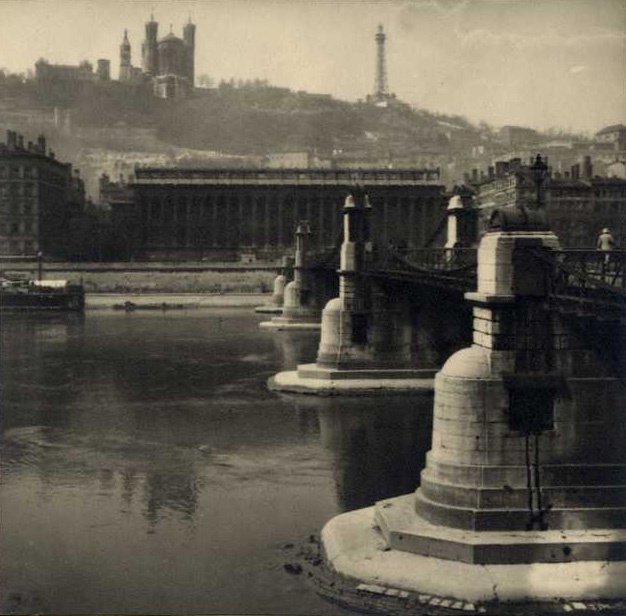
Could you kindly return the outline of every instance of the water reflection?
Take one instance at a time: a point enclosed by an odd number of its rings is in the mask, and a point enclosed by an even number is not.
[[[43,612],[208,613],[283,613],[333,614],[337,611],[303,589],[297,580],[285,581],[277,546],[309,536],[340,511],[365,506],[388,496],[415,490],[430,436],[430,399],[410,398],[350,399],[277,396],[264,387],[268,375],[314,359],[319,337],[314,334],[277,335],[258,331],[259,318],[238,310],[172,315],[109,314],[63,315],[51,319],[3,315],[2,340],[3,410],[0,454],[2,458],[0,548],[3,569],[0,608],[27,612],[30,606],[3,603],[13,593],[41,597],[36,609]]]
[[[310,396],[292,397],[291,401],[299,412],[315,410],[319,424],[321,445],[330,453],[339,507],[343,511],[367,507],[382,499],[414,491],[419,484],[420,471],[424,468],[426,452],[430,449],[432,422],[432,396],[403,397],[395,396],[375,398],[353,397],[318,398]]]
[[[276,348],[282,359],[281,371],[295,370],[299,364],[315,363],[320,337],[320,331],[299,332],[293,331],[282,331],[275,332],[272,338]]]

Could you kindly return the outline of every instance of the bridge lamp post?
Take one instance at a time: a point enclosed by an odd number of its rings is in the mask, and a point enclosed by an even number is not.
[[[543,200],[543,185],[548,174],[548,167],[541,155],[537,154],[534,162],[530,169],[532,173],[536,189],[536,209],[538,210],[542,209],[544,205]]]

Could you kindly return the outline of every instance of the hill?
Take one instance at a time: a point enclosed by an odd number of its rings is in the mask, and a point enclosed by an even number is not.
[[[388,156],[390,148],[397,152],[420,150],[447,151],[451,145],[456,148],[462,142],[479,138],[481,130],[462,118],[444,116],[423,110],[416,110],[394,99],[385,108],[362,102],[350,103],[326,95],[297,92],[256,80],[248,82],[221,82],[217,88],[198,88],[193,98],[175,102],[154,98],[146,84],[128,84],[116,82],[44,82],[0,71],[0,102],[22,109],[49,112],[55,108],[70,112],[72,126],[105,128],[125,125],[132,128],[156,128],[160,139],[177,146],[237,154],[263,154],[271,152],[314,151],[324,154],[348,150],[368,152],[374,156]]]

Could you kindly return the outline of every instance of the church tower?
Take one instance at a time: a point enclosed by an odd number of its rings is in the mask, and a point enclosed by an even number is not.
[[[125,28],[123,41],[120,47],[120,58],[119,81],[130,81],[132,77],[131,52],[131,46],[128,38],[127,31]]]
[[[158,73],[158,46],[157,42],[158,30],[158,22],[155,21],[152,13],[150,19],[145,25],[145,40],[142,46],[142,68],[144,73],[155,77]]]
[[[192,91],[195,86],[195,61],[194,57],[195,53],[195,34],[196,26],[191,21],[190,17],[188,23],[183,28],[183,38],[185,50],[185,72],[189,82],[189,86]]]

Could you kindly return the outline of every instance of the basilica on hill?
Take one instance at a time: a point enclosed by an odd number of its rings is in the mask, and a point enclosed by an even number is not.
[[[194,84],[195,25],[190,21],[183,26],[183,38],[176,37],[170,25],[170,32],[160,39],[158,37],[158,23],[151,14],[150,20],[145,25],[145,39],[142,44],[142,68],[132,66],[131,51],[131,46],[126,29],[120,49],[120,61],[119,80],[123,82],[144,81],[148,79],[152,82],[155,95],[161,98],[174,99],[185,98],[192,92]]]

